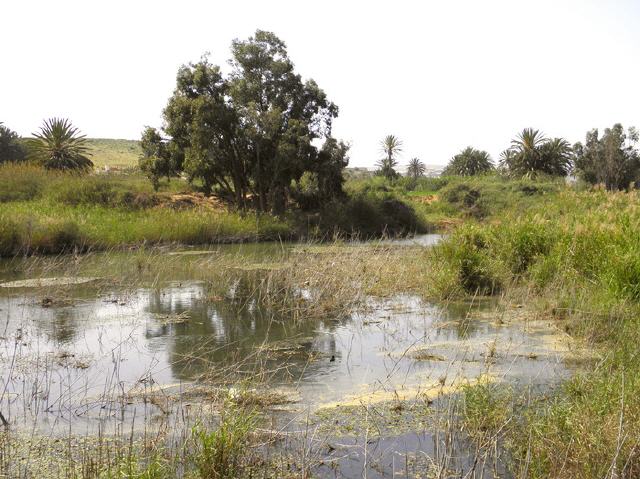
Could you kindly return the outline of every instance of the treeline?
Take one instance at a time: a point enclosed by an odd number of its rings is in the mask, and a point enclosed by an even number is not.
[[[616,124],[611,128],[606,128],[602,134],[596,128],[588,132],[584,143],[579,142],[571,146],[568,141],[562,138],[546,138],[538,129],[525,129],[513,140],[509,148],[501,153],[498,165],[494,164],[487,152],[468,147],[460,153],[452,158],[443,174],[469,176],[488,172],[495,169],[515,177],[530,177],[542,174],[561,177],[572,175],[590,184],[602,184],[609,190],[620,190],[636,187],[640,181],[640,155],[637,148],[639,137],[638,132],[633,126],[625,130],[621,124]]]
[[[513,139],[510,146],[502,152],[496,165],[488,153],[470,146],[453,156],[442,173],[445,176],[472,176],[497,171],[513,177],[534,177],[538,175],[545,175],[561,177],[572,175],[590,184],[602,184],[609,190],[618,190],[636,187],[640,182],[640,154],[637,148],[639,137],[638,131],[633,126],[625,130],[621,124],[616,124],[611,128],[606,128],[602,135],[597,128],[587,132],[585,142],[579,142],[571,146],[568,141],[562,138],[547,138],[538,130],[526,128]],[[399,163],[398,155],[402,150],[402,141],[393,135],[389,135],[380,143],[384,157],[378,161],[376,174],[391,180],[400,176],[396,169]],[[416,178],[425,175],[426,166],[417,158],[413,158],[408,162],[406,176]]]

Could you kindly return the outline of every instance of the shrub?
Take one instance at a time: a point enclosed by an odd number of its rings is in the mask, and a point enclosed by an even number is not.
[[[343,234],[349,236],[359,236],[364,238],[377,237],[384,235],[394,236],[411,233],[426,232],[426,226],[421,222],[412,206],[390,196],[377,197],[371,194],[361,194],[344,201],[334,201],[326,205],[320,213],[317,224],[323,232]]]
[[[537,258],[548,254],[557,237],[550,224],[546,224],[541,222],[526,222],[513,225],[506,225],[499,230],[499,235],[496,242],[502,246],[498,249],[498,253],[513,274],[523,274]]]
[[[465,213],[472,217],[481,218],[487,216],[488,210],[483,200],[480,190],[466,183],[459,183],[443,189],[442,198],[446,201],[457,206],[465,211]]]
[[[14,255],[19,251],[21,244],[21,238],[19,232],[18,224],[14,221],[8,218],[0,217],[0,257],[6,257]]]

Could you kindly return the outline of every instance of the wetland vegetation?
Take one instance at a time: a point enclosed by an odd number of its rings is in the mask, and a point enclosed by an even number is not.
[[[640,476],[640,359],[638,355],[640,304],[640,162],[637,130],[616,125],[575,145],[528,127],[516,136],[495,165],[487,153],[469,146],[453,156],[442,177],[425,177],[425,165],[414,156],[404,177],[397,170],[403,143],[398,136],[386,135],[375,175],[348,176],[349,146],[330,135],[338,109],[316,83],[297,74],[283,42],[271,33],[258,30],[253,38],[233,41],[230,75],[207,59],[180,67],[161,129],[146,128],[140,142],[88,140],[67,120],[49,119],[31,139],[21,139],[5,126],[0,126],[0,386],[0,477],[127,479],[297,477],[561,478],[580,477],[632,478]],[[97,162],[91,153],[114,149]]]

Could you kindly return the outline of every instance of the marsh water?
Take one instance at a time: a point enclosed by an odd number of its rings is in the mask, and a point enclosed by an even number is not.
[[[273,315],[254,302],[239,304],[229,296],[212,297],[210,286],[186,269],[137,282],[109,281],[138,259],[135,253],[97,253],[85,261],[68,257],[44,259],[13,259],[0,263],[0,364],[2,375],[0,410],[13,427],[50,435],[112,433],[122,429],[145,429],[152,421],[184,421],[183,415],[205,412],[209,390],[226,389],[233,395],[244,386],[274,399],[271,428],[286,434],[312,429],[332,446],[324,451],[315,473],[328,477],[359,477],[366,469],[368,477],[391,477],[399,471],[417,476],[423,462],[439,454],[439,436],[425,423],[380,434],[375,441],[343,426],[350,421],[369,421],[369,411],[382,411],[389,403],[425,404],[446,399],[459,385],[488,380],[544,392],[572,373],[565,360],[572,350],[567,340],[546,322],[518,320],[518,310],[497,312],[490,300],[434,306],[410,295],[369,299],[365,308],[349,314],[306,321]],[[153,260],[183,264],[207,256],[230,255],[252,264],[268,264],[296,245],[271,244],[220,246],[207,250],[161,251]],[[468,471],[474,461],[472,447],[462,438],[452,446],[450,469]],[[431,235],[389,244],[398,248],[429,248],[440,237]],[[62,282],[58,278],[69,278],[69,261],[89,262],[82,280]],[[492,465],[485,473],[509,477],[504,467]],[[414,409],[404,408],[404,414],[417,415]],[[367,417],[358,416],[357,410],[367,411]],[[337,425],[333,431],[321,422]]]

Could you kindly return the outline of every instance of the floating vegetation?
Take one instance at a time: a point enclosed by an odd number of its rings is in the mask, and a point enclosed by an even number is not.
[[[81,285],[94,282],[99,280],[102,278],[92,277],[50,277],[48,278],[38,278],[12,281],[0,283],[0,288],[42,288],[62,286],[66,286]]]
[[[411,358],[418,361],[446,361],[445,357],[441,355],[432,353],[425,349],[415,351],[410,354]]]
[[[188,311],[183,311],[183,312],[171,314],[159,314],[155,315],[155,319],[161,324],[165,325],[174,324],[181,324],[187,322],[191,319],[191,313]]]

